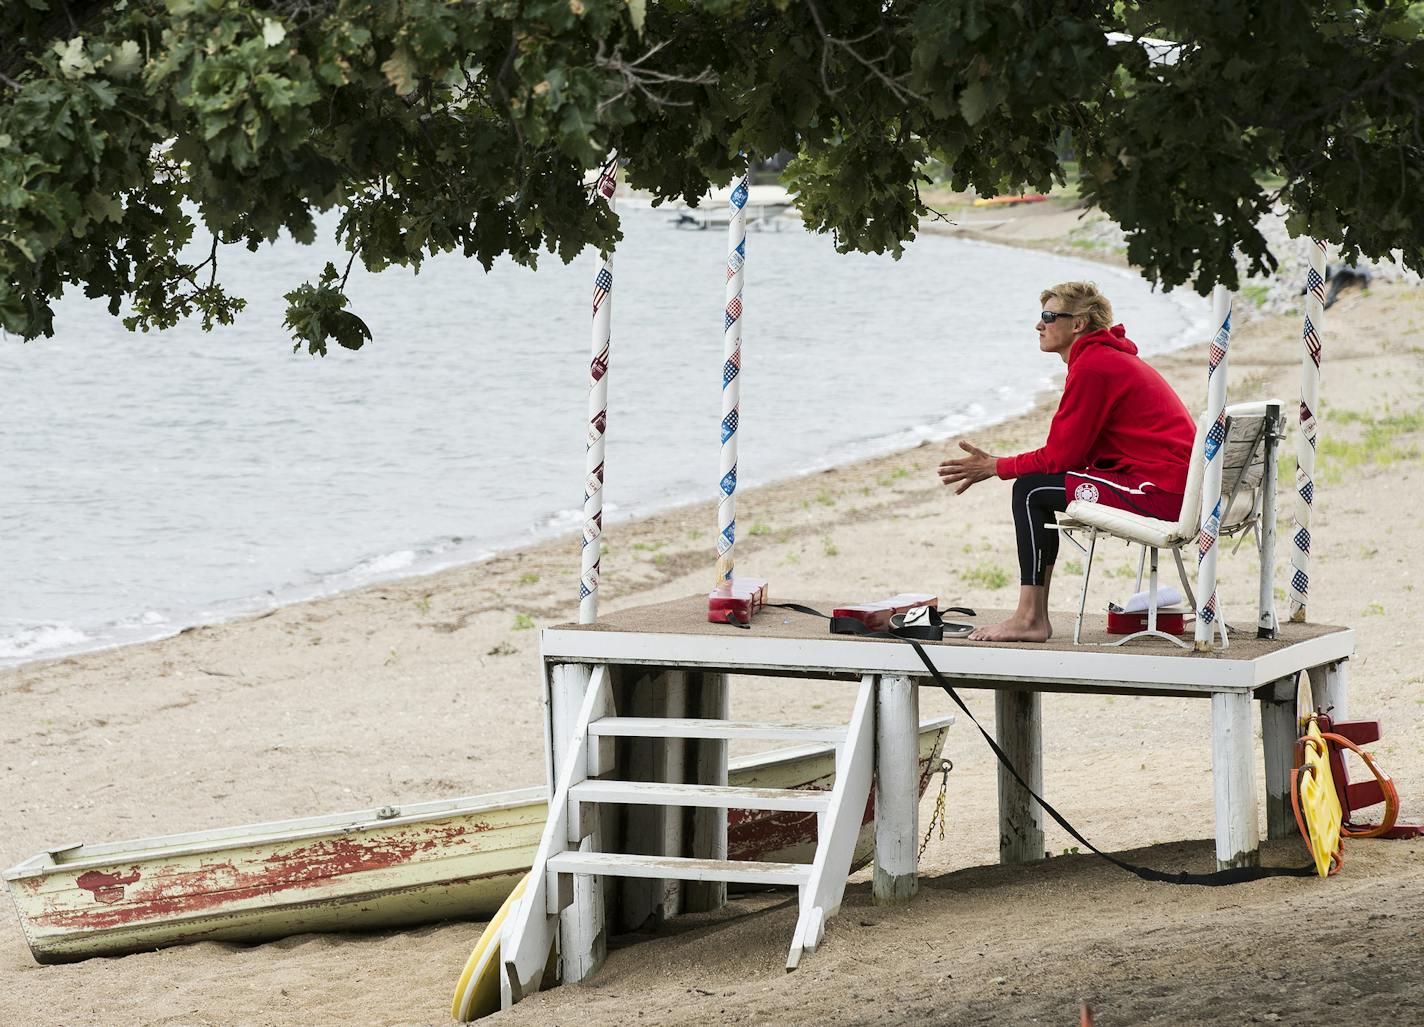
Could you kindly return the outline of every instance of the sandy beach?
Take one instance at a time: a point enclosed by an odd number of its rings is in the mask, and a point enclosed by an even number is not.
[[[909,907],[876,908],[861,874],[820,950],[791,976],[782,969],[796,908],[782,897],[749,898],[651,934],[616,939],[606,966],[590,983],[543,992],[500,1017],[499,1023],[1069,1023],[1087,999],[1103,1023],[1313,1023],[1323,1019],[1424,1023],[1424,944],[1416,911],[1424,904],[1424,842],[1347,842],[1345,871],[1331,881],[1280,879],[1214,890],[1145,884],[1089,855],[1050,825],[1051,860],[1033,866],[998,867],[994,757],[963,717],[950,734],[949,831],[925,852],[920,895]],[[169,640],[0,671],[1,867],[62,843],[106,841],[509,789],[543,781],[536,630],[575,616],[579,543],[573,535],[463,568],[281,609],[257,618],[187,631]],[[1390,286],[1347,292],[1326,317],[1322,395],[1325,399],[1310,619],[1355,628],[1350,714],[1384,722],[1376,753],[1401,788],[1404,820],[1424,820],[1424,678],[1414,646],[1424,634],[1417,584],[1424,525],[1413,513],[1424,500],[1424,290]],[[59,967],[33,963],[8,898],[0,901],[0,1024],[447,1024],[450,991],[481,926],[469,921],[369,935],[308,935],[256,946],[209,943]],[[1006,482],[986,482],[955,498],[933,474],[949,443],[932,445],[740,493],[738,566],[770,579],[775,597],[932,591],[954,606],[1008,607],[1018,586]],[[1210,869],[1212,822],[1208,703],[1176,699],[1046,695],[1044,705],[1045,794],[1100,847],[1161,868]],[[607,610],[707,591],[714,513],[710,502],[607,528],[603,588]],[[1299,393],[1300,317],[1258,316],[1231,342],[1231,399],[1280,397],[1291,410]],[[731,705],[737,717],[840,721],[853,698],[847,686],[766,679],[735,683]],[[1222,558],[1221,598],[1238,623],[1253,622],[1257,568],[1247,546]],[[1011,454],[1040,444],[1054,405],[1051,396],[1033,413],[971,437],[990,452]],[[1204,346],[1155,360],[1193,410],[1205,404]],[[1101,553],[1089,608],[1127,596],[1136,564],[1124,547]],[[1018,245],[1065,233],[1077,214],[1059,210],[1040,226],[999,236]],[[1053,594],[1057,631],[1070,631],[1077,582],[1063,573]],[[1038,358],[1031,323],[1039,282],[1024,285],[1024,359]],[[1303,863],[1304,849],[1297,841],[1265,843],[1268,862]],[[952,319],[925,350],[954,355],[962,344]],[[952,711],[947,697],[924,690],[922,715]],[[973,692],[971,706],[991,725],[992,695]],[[1284,584],[1288,530],[1277,550],[1277,582]],[[1279,508],[1287,526],[1291,509],[1288,471]]]

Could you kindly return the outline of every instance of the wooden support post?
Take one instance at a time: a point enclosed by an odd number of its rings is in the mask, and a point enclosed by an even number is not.
[[[882,676],[877,680],[875,736],[875,862],[873,878],[873,898],[878,905],[908,901],[917,892],[918,794],[918,687],[906,676]]]
[[[1038,793],[1042,795],[1041,696],[1039,692],[998,689],[995,693],[995,724],[997,740],[1021,777]],[[1000,843],[1000,862],[1008,864],[1042,860],[1045,855],[1042,809],[1001,765],[998,772]]]
[[[1329,715],[1333,721],[1348,720],[1348,680],[1349,660],[1345,659],[1333,664],[1308,669],[1314,705]]]
[[[690,716],[686,673],[681,670],[669,670],[657,678],[657,684],[662,694],[664,715],[670,718],[685,718]],[[680,738],[661,739],[660,766],[659,780],[670,782],[685,782],[687,778],[687,741]],[[684,810],[664,808],[660,853],[675,856],[686,855],[685,821]],[[661,889],[655,912],[660,919],[666,920],[681,913],[682,901],[682,882],[670,879],[659,882]]]
[[[664,820],[679,811],[655,805],[604,806],[603,826],[610,850],[643,855],[661,854]],[[604,879],[607,921],[615,932],[625,933],[640,929],[657,914],[664,882],[659,879],[625,877]],[[661,717],[666,715],[656,667],[644,674],[641,668],[625,667],[615,690],[618,713],[625,717]],[[620,780],[643,781],[662,780],[661,740],[647,737],[617,738],[614,777]],[[615,739],[599,739],[610,743]]]
[[[727,812],[725,808],[699,808],[693,811],[691,847],[693,858],[727,859]],[[704,673],[696,686],[689,679],[689,701],[695,708],[693,717],[726,719],[729,712],[729,679],[726,673]],[[725,740],[703,739],[696,741],[691,777],[694,783],[723,785],[727,784],[727,744]],[[683,908],[685,912],[701,912],[721,908],[726,902],[726,882],[685,882],[683,889]]]
[[[606,953],[603,884],[599,876],[580,876],[573,879],[573,903],[560,913],[559,942],[561,980],[566,983],[577,982],[589,976],[602,964]],[[570,748],[579,713],[590,678],[591,668],[581,664],[562,664],[552,667],[550,686],[551,741],[553,765],[549,783],[551,796],[556,788],[557,772]],[[580,851],[595,851],[601,832],[596,828],[579,844]],[[593,812],[592,821],[597,824],[597,813]]]
[[[1289,796],[1290,779],[1298,733],[1296,702],[1296,676],[1279,679],[1270,688],[1262,690],[1259,697],[1265,767],[1267,835],[1270,839],[1286,838],[1298,834]]]
[[[1259,865],[1259,841],[1252,761],[1252,736],[1251,695],[1243,693],[1212,693],[1212,753],[1217,869]]]

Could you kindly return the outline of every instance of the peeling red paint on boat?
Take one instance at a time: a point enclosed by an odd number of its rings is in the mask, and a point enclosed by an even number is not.
[[[95,899],[100,903],[113,904],[123,900],[126,886],[138,882],[141,876],[137,868],[132,868],[130,874],[124,875],[117,873],[110,874],[97,871],[89,871],[79,876],[75,883],[79,888],[92,892]]]
[[[243,863],[221,860],[200,864],[176,863],[149,867],[145,882],[124,895],[123,885],[137,883],[140,875],[123,878],[93,870],[81,876],[75,883],[96,893],[102,903],[124,903],[110,908],[52,908],[34,919],[50,930],[103,930],[165,918],[184,917],[225,910],[245,901],[266,896],[290,896],[311,888],[328,887],[340,878],[398,867],[413,862],[421,852],[449,851],[467,837],[482,834],[492,827],[487,820],[466,823],[445,821],[426,825],[407,825],[399,837],[365,839],[355,836],[331,838],[271,853],[258,862]]]

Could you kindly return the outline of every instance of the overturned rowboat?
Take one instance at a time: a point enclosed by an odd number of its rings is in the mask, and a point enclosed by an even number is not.
[[[73,846],[47,851],[3,872],[32,954],[39,963],[60,963],[198,941],[261,941],[310,932],[380,929],[456,919],[485,919],[494,913],[531,865],[546,820],[547,794],[543,787],[124,842]],[[731,810],[728,816],[728,854],[737,859],[792,861],[808,859],[815,842],[816,814]],[[730,761],[730,785],[828,790],[834,782],[834,746],[810,745]],[[928,785],[952,717],[921,722],[918,749],[920,792]],[[854,867],[868,863],[874,848],[873,805],[868,805],[855,852]]]

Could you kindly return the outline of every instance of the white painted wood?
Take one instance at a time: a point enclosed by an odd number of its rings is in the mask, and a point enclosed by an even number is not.
[[[1263,692],[1259,698],[1265,767],[1267,837],[1271,839],[1290,837],[1298,833],[1291,807],[1289,792],[1290,775],[1294,764],[1294,752],[1299,732],[1296,707],[1296,678],[1286,678],[1276,683],[1275,687]]]
[[[1306,668],[1348,659],[1355,651],[1355,635],[1353,629],[1346,629],[1292,645],[1254,660],[1255,685],[1259,687],[1285,676],[1295,674]]]
[[[1329,715],[1334,722],[1348,720],[1348,685],[1349,663],[1347,658],[1335,662],[1310,668],[1308,672],[1315,706]]]
[[[597,736],[660,738],[812,741],[839,743],[844,737],[844,727],[811,724],[760,722],[743,722],[694,718],[608,717],[590,725],[590,732]]]
[[[720,807],[707,807],[694,810],[692,820],[691,857],[719,860],[727,858],[727,809]],[[730,717],[730,681],[727,673],[704,673],[698,676],[696,687],[689,684],[689,712],[699,718],[724,720]],[[692,743],[694,750],[690,779],[701,784],[726,785],[728,764],[727,743],[725,739],[701,739]],[[722,908],[726,902],[726,888],[724,882],[687,882],[683,889],[683,907],[688,912],[703,912]]]
[[[876,844],[872,891],[876,903],[887,904],[907,901],[917,892],[918,822],[918,687],[906,676],[885,676],[878,679],[876,695],[875,737],[875,782]]]
[[[1254,775],[1252,767],[1252,729],[1251,700],[1249,696],[1225,693],[1212,696],[1212,755],[1217,867],[1221,869],[1259,865],[1259,843]]]
[[[550,868],[568,874],[615,876],[766,885],[799,886],[807,882],[811,867],[805,864],[753,861],[723,861],[667,856],[588,853],[580,852],[555,855],[550,861]]]
[[[823,922],[839,910],[853,855],[853,851],[870,793],[874,765],[875,677],[868,675],[862,681],[847,729],[845,749],[809,878],[801,893],[800,913],[787,964],[788,971],[797,966],[803,952],[814,951],[823,936]]]
[[[782,811],[820,811],[828,808],[830,800],[826,792],[789,789],[614,780],[586,780],[573,786],[570,794],[574,801],[584,803],[613,803],[655,805],[674,805],[707,808],[728,808]]]
[[[658,683],[663,695],[662,711],[668,719],[687,719],[689,699],[686,673],[680,670],[669,670],[660,675]],[[682,782],[687,780],[687,743],[682,737],[668,737],[659,741],[660,780]],[[687,855],[686,818],[681,808],[663,809],[661,845],[656,850],[664,855],[682,857]],[[656,913],[660,919],[666,920],[679,914],[682,909],[683,884],[680,879],[666,878],[660,881],[657,890]]]
[[[572,983],[585,979],[602,964],[606,950],[605,912],[606,904],[602,882],[591,878],[573,880],[573,899],[559,914],[559,964],[561,982]],[[569,759],[577,760],[574,750],[575,743],[588,753],[587,725],[593,720],[612,713],[612,677],[608,667],[600,665],[593,669],[594,680],[588,687],[588,700],[564,741],[570,746]],[[601,848],[600,815],[596,807],[570,801],[568,805],[568,840],[585,851]],[[570,779],[569,793],[579,777],[576,771]],[[559,752],[559,739],[555,736],[555,752]],[[583,764],[586,775],[588,766],[586,755]],[[557,700],[559,694],[556,690],[550,694]]]
[[[1149,687],[1159,692],[1202,695],[1236,689],[1253,690],[1294,670],[1348,658],[1354,651],[1353,631],[1343,630],[1293,644],[1253,660],[1215,654],[1210,659],[1190,654],[1171,656],[1136,653],[931,644],[924,647],[938,670],[961,686],[978,687],[976,680],[1017,681],[1042,690],[1065,685],[1128,693]],[[832,637],[821,639],[783,639],[743,634],[731,646],[725,637],[646,632],[577,631],[545,629],[544,642],[548,659],[592,663],[649,664],[739,672],[788,671],[804,676],[905,674],[918,679],[928,675],[912,647]]]
[[[546,863],[552,855],[568,850],[568,793],[586,771],[584,748],[587,723],[604,712],[608,699],[608,675],[605,667],[597,667],[589,677],[586,668],[567,666],[555,667],[551,679],[551,711],[555,720],[554,751],[559,763],[559,774],[551,789],[549,816],[530,873],[530,884],[506,920],[501,936],[502,966],[501,981],[502,1003],[506,1008],[540,988],[558,923],[561,960],[565,981],[572,970],[585,976],[602,960],[602,930],[592,930],[601,926],[601,892],[595,879],[584,879],[584,889],[575,889],[575,903],[556,920],[550,916],[550,905],[558,909],[557,888],[550,890]],[[566,714],[582,681],[584,685],[575,717],[568,718]],[[564,917],[576,918],[572,936],[561,921]],[[556,729],[562,724],[568,728],[561,733]]]
[[[1035,691],[1001,690],[995,693],[995,738],[1020,775],[1038,794],[1042,794],[1043,776],[1041,741],[1041,694]],[[1000,863],[1013,864],[1042,860],[1045,856],[1042,806],[999,764],[998,771],[999,825]]]

